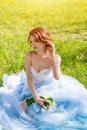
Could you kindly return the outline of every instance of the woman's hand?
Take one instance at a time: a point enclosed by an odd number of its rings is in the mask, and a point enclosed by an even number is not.
[[[50,52],[51,56],[54,56],[55,54],[55,48],[54,44],[49,45],[52,46],[50,48]]]
[[[44,106],[44,99],[40,98],[36,98],[35,101],[41,105],[43,108]]]
[[[51,56],[52,58],[55,54],[55,47],[53,42],[49,41],[45,43],[45,47],[47,47],[47,49],[49,52],[49,53]]]
[[[55,43],[49,42],[45,44],[49,47],[49,52],[52,57],[55,55],[55,48],[54,44]]]
[[[27,108],[26,100],[23,100],[21,103],[22,108],[25,112]]]

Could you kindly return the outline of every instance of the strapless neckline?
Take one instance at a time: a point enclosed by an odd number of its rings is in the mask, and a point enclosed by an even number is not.
[[[53,68],[47,68],[40,70],[42,71],[37,72],[35,68],[32,66],[31,65],[31,69],[33,69],[35,73],[39,74],[45,71],[50,70]]]
[[[52,68],[49,68],[43,69],[39,72],[38,73],[32,65],[31,67],[31,71],[33,78],[34,83],[39,83],[46,80],[52,76]]]

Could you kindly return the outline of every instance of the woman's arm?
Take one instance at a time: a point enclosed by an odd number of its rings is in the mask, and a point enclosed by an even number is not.
[[[50,51],[52,61],[53,73],[55,79],[59,79],[60,78],[61,70],[60,69],[61,59],[59,55],[55,54],[55,48],[53,43],[53,45],[51,44],[52,49]]]
[[[33,80],[32,74],[31,71],[31,64],[32,66],[31,62],[32,64],[31,59],[31,52],[28,52],[26,55],[26,69],[27,81],[30,89],[35,100],[37,97],[34,85]]]
[[[53,70],[53,74],[55,79],[59,79],[60,77],[61,71],[60,67],[61,61],[61,59],[59,55],[53,54],[52,57],[52,62]]]
[[[26,55],[26,69],[27,81],[31,92],[36,102],[38,102],[42,107],[44,105],[43,100],[44,99],[38,98],[38,97],[36,93],[35,87],[34,86],[33,79],[31,71],[31,66],[32,64],[31,57],[32,59],[31,54],[32,56],[31,52],[28,52]]]

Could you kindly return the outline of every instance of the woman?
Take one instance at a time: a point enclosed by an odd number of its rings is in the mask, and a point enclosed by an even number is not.
[[[34,29],[30,32],[29,37],[30,42],[33,49],[33,51],[27,53],[26,56],[26,68],[27,80],[31,91],[36,102],[38,102],[42,107],[44,103],[43,104],[43,99],[38,98],[37,94],[36,94],[34,85],[33,80],[32,74],[31,71],[31,67],[38,73],[39,73],[46,69],[52,69],[53,71],[53,75],[55,79],[59,79],[60,77],[60,64],[61,60],[59,55],[55,54],[55,49],[54,44],[51,38],[50,39],[50,35],[49,32],[45,29],[41,27],[38,27]]]
[[[49,33],[45,28],[41,27],[36,27],[30,31],[28,39],[31,44],[31,46],[33,50],[26,53],[26,75],[23,71],[16,75],[9,75],[11,76],[4,75],[3,78],[3,84],[4,88],[0,90],[0,99],[1,117],[0,121],[1,123],[1,127],[5,128],[5,130],[7,130],[7,127],[5,121],[5,119],[7,123],[8,121],[9,129],[13,130],[18,129],[22,130],[23,129],[27,130],[31,129],[36,130],[69,130],[76,129],[74,130],[81,129],[86,130],[87,128],[87,102],[86,104],[87,98],[87,91],[84,86],[75,79],[75,78],[61,74],[60,66],[61,62],[61,59],[59,55],[55,53],[55,49],[54,44],[51,38]],[[54,103],[53,104],[49,109],[46,109],[45,104],[44,106],[45,100],[45,98],[50,98],[48,97],[52,97]],[[35,102],[31,104],[31,105],[27,107],[26,104],[26,98],[33,96]],[[4,121],[3,119],[4,116]]]

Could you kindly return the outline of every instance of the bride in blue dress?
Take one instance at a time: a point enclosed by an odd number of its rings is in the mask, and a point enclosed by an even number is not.
[[[87,130],[87,91],[86,89],[79,81],[72,77],[68,76],[62,74],[60,69],[61,59],[59,55],[55,53],[55,49],[54,44],[50,36],[49,31],[42,27],[37,27],[33,29],[32,29],[29,34],[29,40],[33,49],[32,51],[27,52],[26,57],[26,72],[22,71],[17,74],[8,75],[6,74],[3,75],[3,84],[1,88],[0,89],[0,130]],[[49,98],[50,96],[53,100],[53,104],[47,108],[45,105],[45,99]],[[34,100],[35,101],[28,106],[26,105],[27,98],[31,98],[32,96]]]

